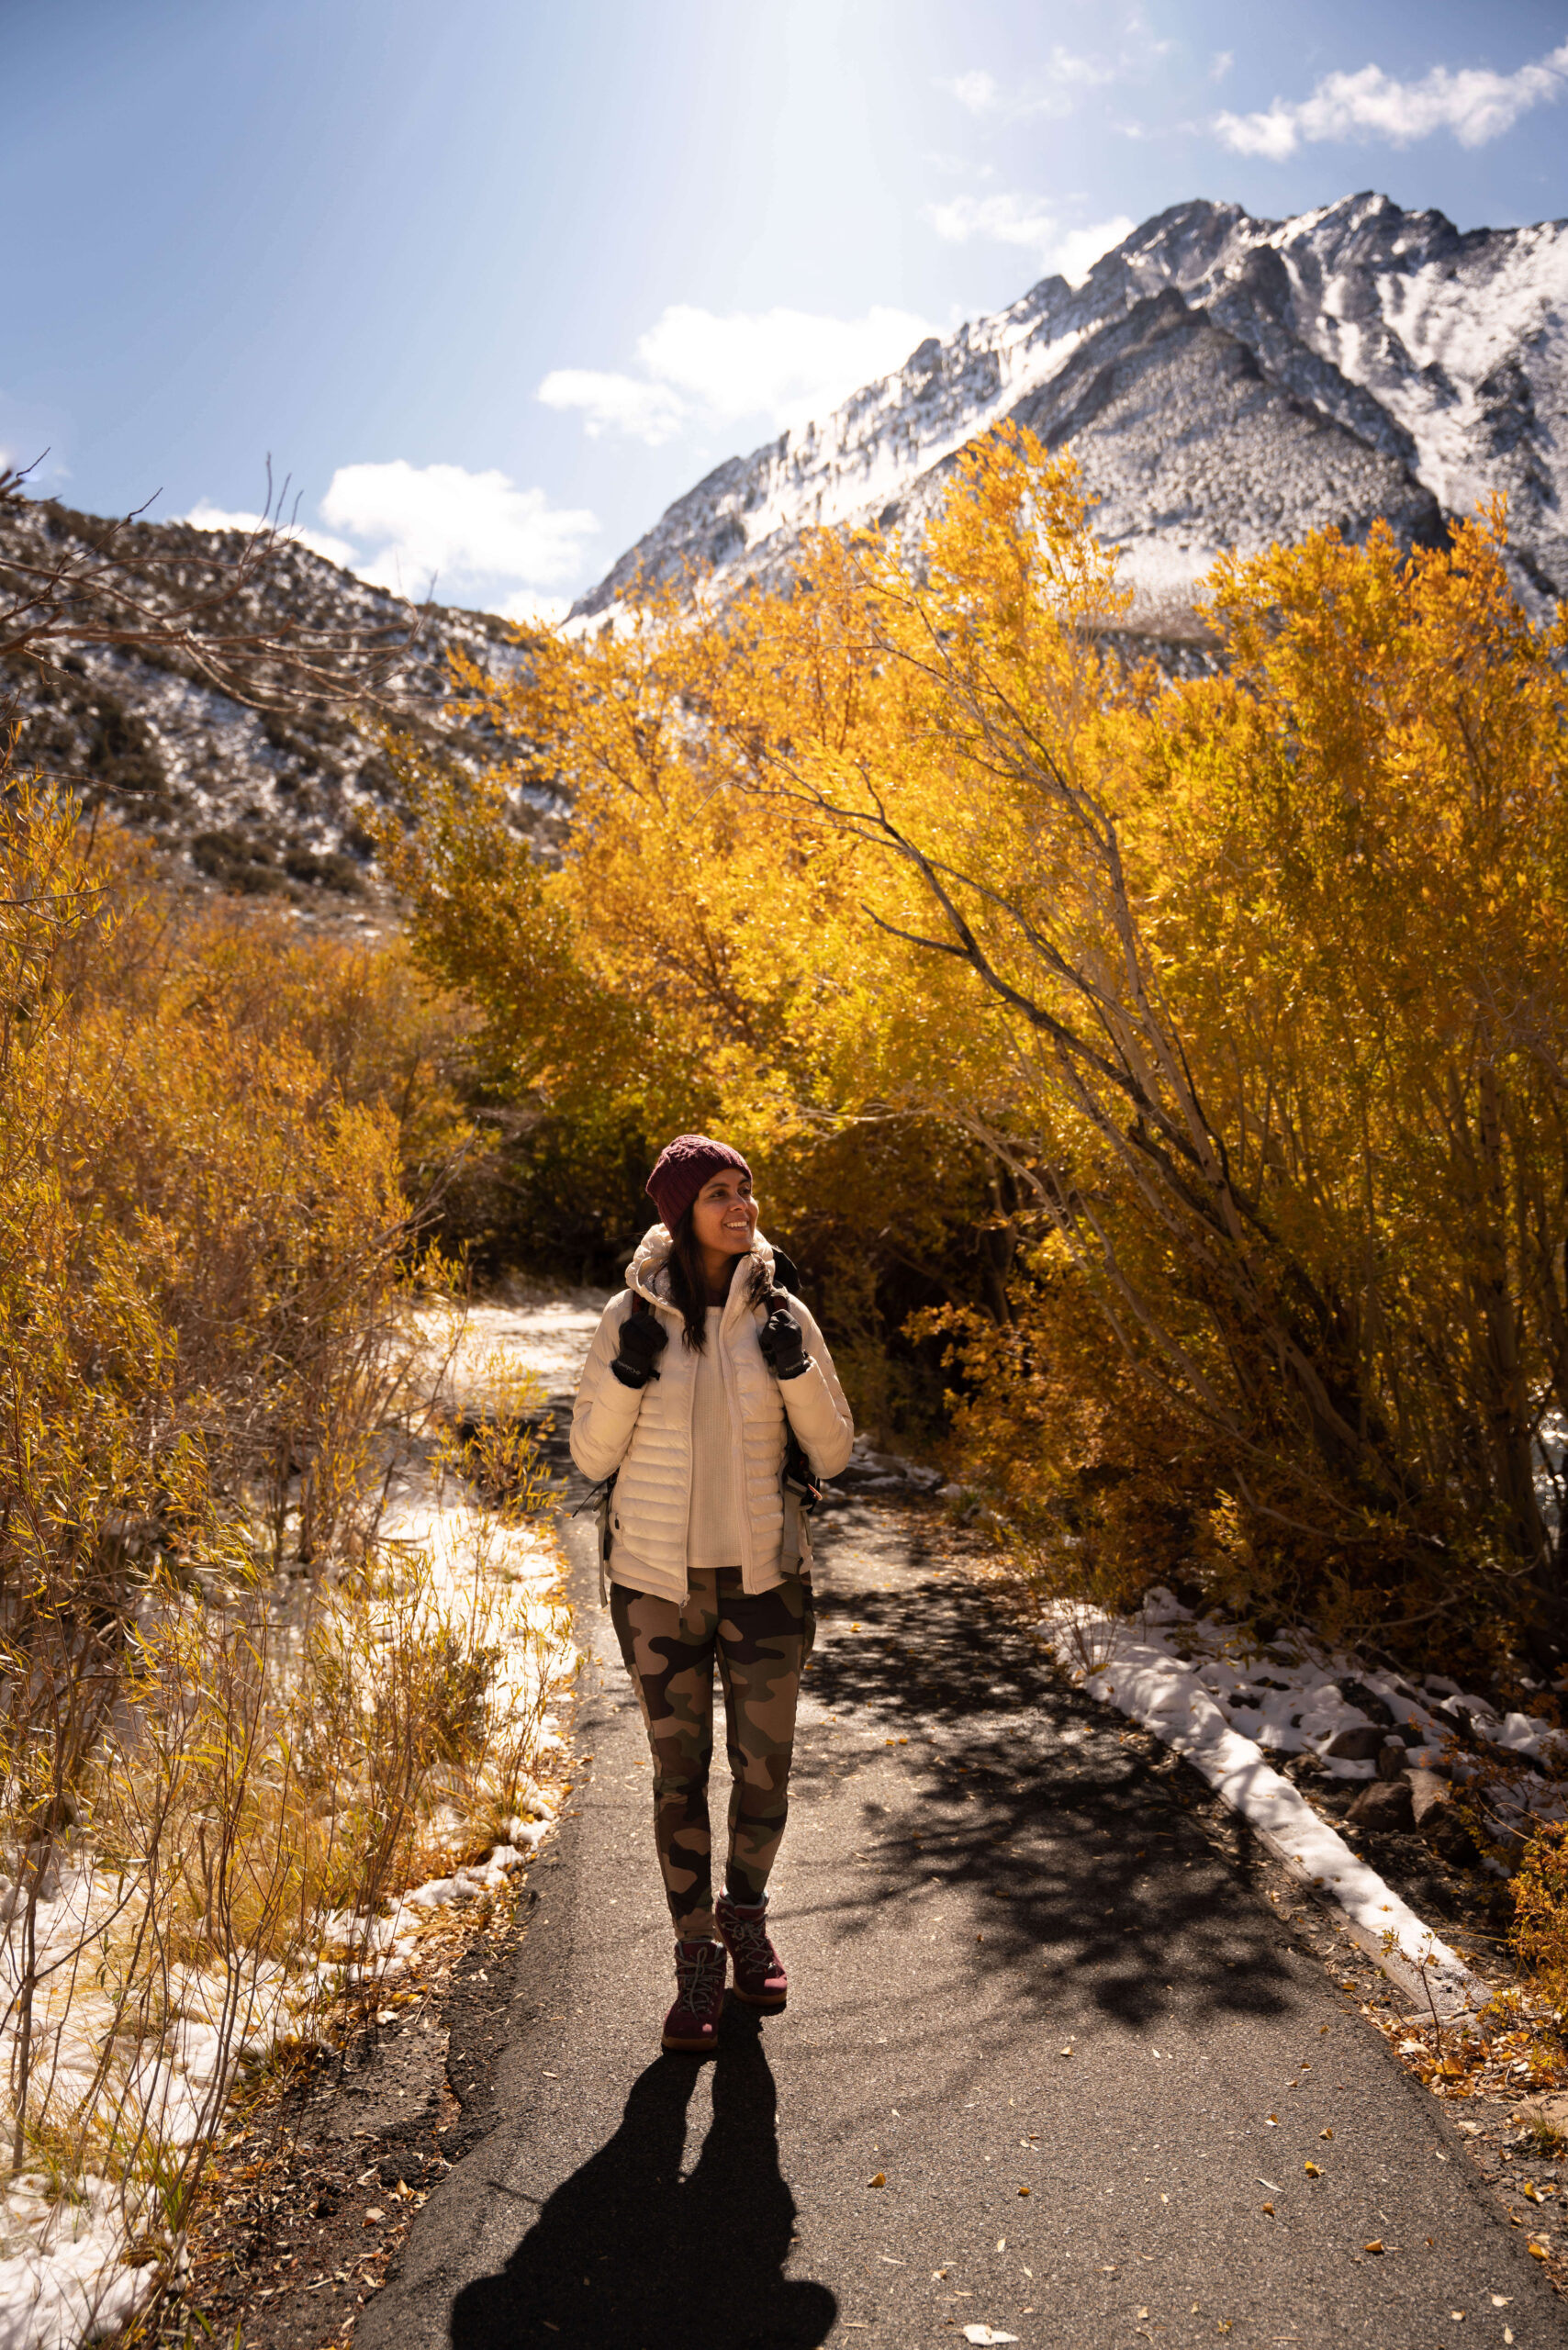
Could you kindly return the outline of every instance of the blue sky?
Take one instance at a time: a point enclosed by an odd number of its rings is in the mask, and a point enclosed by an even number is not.
[[[1052,267],[1076,275],[1128,225],[1195,195],[1280,218],[1370,186],[1472,228],[1568,214],[1568,6],[1316,0],[1309,10],[1153,0],[1137,6],[1020,0],[0,0],[9,101],[0,172],[8,289],[0,353],[0,449],[23,463],[49,447],[33,485],[95,512],[245,513],[261,502],[267,454],[298,491],[300,521],[367,576],[520,614],[588,585],[702,472],[897,363],[922,333],[1010,301]]]

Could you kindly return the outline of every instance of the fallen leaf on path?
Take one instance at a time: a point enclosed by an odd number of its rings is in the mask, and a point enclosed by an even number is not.
[[[1322,2175],[1319,2166],[1311,2160],[1306,2160],[1304,2165],[1305,2173],[1308,2177],[1316,2177]]]
[[[1261,2207],[1261,2213],[1268,2216],[1274,2216],[1274,2204],[1270,2200]]]
[[[885,2186],[886,2182],[885,2174],[879,2171],[866,2182],[868,2187],[879,2188]]]
[[[1321,2140],[1331,2141],[1334,2133],[1331,2127],[1326,2127],[1320,2133]]]
[[[1006,2332],[993,2330],[986,2323],[970,2323],[962,2329],[966,2341],[973,2344],[985,2345],[1007,2344],[1016,2343],[1019,2337]]]
[[[1020,2187],[1017,2191],[1020,2198],[1028,2198],[1031,2192],[1030,2188],[1026,2185]]]
[[[1521,2192],[1528,2200],[1538,2204],[1545,2200],[1534,2182],[1527,2180],[1522,2187]]]
[[[1373,2239],[1364,2244],[1363,2249],[1365,2253],[1379,2255],[1383,2254],[1384,2246],[1382,2239]]]
[[[1272,2193],[1277,2193],[1282,2190],[1275,2183],[1268,2180],[1260,2174],[1257,2182],[1262,2185]]]
[[[1512,2296],[1503,2296],[1493,2292],[1490,2296],[1492,2306],[1495,2308],[1502,2308],[1507,2306],[1511,2303]]]
[[[1531,2256],[1539,2260],[1545,2261],[1548,2257],[1548,2247],[1538,2240],[1531,2240],[1528,2248]]]
[[[372,2207],[367,2209],[364,2214],[365,2222],[379,2222],[384,2219],[385,2215],[384,2210],[378,2207]]]

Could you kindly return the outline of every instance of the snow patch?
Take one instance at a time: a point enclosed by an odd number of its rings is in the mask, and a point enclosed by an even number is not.
[[[1428,1987],[1441,2009],[1484,2004],[1490,1994],[1462,1961],[1316,1812],[1267,1759],[1264,1746],[1300,1752],[1326,1748],[1344,1727],[1372,1727],[1371,1715],[1346,1696],[1319,1653],[1286,1658],[1277,1645],[1245,1665],[1232,1648],[1207,1645],[1236,1638],[1212,1617],[1198,1621],[1168,1593],[1153,1594],[1142,1627],[1070,1603],[1054,1603],[1041,1617],[1054,1652],[1090,1694],[1116,1707],[1186,1760],[1305,1882],[1343,1908],[1361,1945],[1383,1962],[1385,1944],[1394,1978],[1408,1991]],[[1372,1762],[1328,1760],[1328,1773],[1370,1779],[1376,1771]],[[1512,1715],[1518,1739],[1534,1738],[1546,1727]],[[1358,1684],[1378,1697],[1386,1676],[1363,1675]],[[1439,1759],[1435,1746],[1411,1749],[1411,1762]],[[1232,1727],[1231,1717],[1245,1708],[1251,1733]],[[1413,1696],[1401,1698],[1417,1715],[1426,1712]],[[1387,1682],[1396,1695],[1407,1684]]]

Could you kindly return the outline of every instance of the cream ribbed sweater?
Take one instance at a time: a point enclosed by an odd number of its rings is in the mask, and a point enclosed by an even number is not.
[[[692,1416],[692,1473],[687,1538],[688,1571],[739,1566],[744,1552],[739,1500],[740,1453],[724,1380],[720,1336],[722,1308],[708,1307],[705,1347],[695,1363]]]

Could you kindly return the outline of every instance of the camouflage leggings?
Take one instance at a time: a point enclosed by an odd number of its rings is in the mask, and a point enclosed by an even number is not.
[[[716,1661],[725,1700],[727,1751],[732,1778],[726,1889],[743,1903],[761,1900],[784,1831],[799,1683],[815,1628],[810,1585],[795,1576],[761,1595],[743,1593],[739,1568],[692,1572],[684,1604],[611,1585],[611,1615],[624,1661],[637,1691],[653,1756],[655,1842],[672,1918],[680,1939],[714,1938],[708,1785],[712,1749],[713,1672]]]

